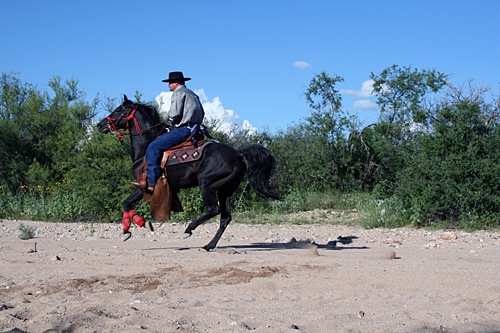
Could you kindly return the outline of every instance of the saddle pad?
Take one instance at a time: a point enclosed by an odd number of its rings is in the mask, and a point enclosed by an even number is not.
[[[192,162],[200,159],[202,155],[203,150],[207,145],[213,143],[208,141],[200,141],[197,148],[194,148],[191,144],[190,148],[183,148],[178,150],[172,151],[170,150],[164,153],[167,157],[166,162],[166,166],[179,164],[183,163]],[[162,159],[162,167],[165,165]]]

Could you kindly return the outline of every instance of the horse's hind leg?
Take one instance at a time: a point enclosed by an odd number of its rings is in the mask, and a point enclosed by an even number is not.
[[[232,219],[230,208],[230,195],[221,195],[219,192],[219,199],[221,210],[221,216],[220,225],[215,235],[211,241],[206,245],[202,247],[207,251],[209,251],[215,248],[222,235],[231,221]]]
[[[235,192],[242,180],[244,176],[245,168],[235,168],[231,176],[227,180],[226,184],[220,187],[217,193],[220,206],[220,210],[221,216],[220,225],[214,237],[208,244],[203,247],[207,252],[215,248],[222,235],[231,221],[232,219],[230,207],[230,199],[231,195]]]
[[[203,199],[205,203],[206,209],[206,213],[197,219],[191,222],[188,226],[184,231],[187,237],[192,236],[192,231],[196,229],[200,225],[220,213],[220,208],[217,201],[217,196],[216,191],[209,186],[205,186],[200,184],[200,188]]]

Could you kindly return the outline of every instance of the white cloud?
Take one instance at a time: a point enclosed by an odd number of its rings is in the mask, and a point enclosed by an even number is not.
[[[248,134],[249,135],[255,135],[257,132],[257,128],[253,127],[248,120],[244,120],[243,123],[242,127]]]
[[[171,101],[171,98],[172,92],[162,92],[157,96],[155,97],[155,101],[156,101],[158,105],[159,111],[161,114],[165,114],[169,109]]]
[[[365,99],[361,100],[359,100],[354,102],[354,107],[357,109],[372,110],[376,110],[378,109],[378,105],[369,100]]]
[[[372,94],[373,86],[372,88],[374,81],[372,80],[367,80],[362,83],[362,86],[360,91],[353,90],[349,90],[341,89],[339,93],[360,98],[366,98],[375,96]]]
[[[296,67],[301,69],[305,69],[312,68],[312,67],[309,63],[302,61],[297,61],[293,63],[293,67]]]
[[[203,89],[193,90],[199,97],[205,112],[205,119],[210,123],[217,124],[217,129],[229,135],[240,129],[246,130],[250,134],[255,134],[258,130],[251,125],[249,121],[245,120],[241,123],[239,117],[234,110],[225,109],[219,97],[216,97],[210,100]],[[172,92],[162,92],[154,99],[158,104],[160,113],[166,114],[170,108]]]

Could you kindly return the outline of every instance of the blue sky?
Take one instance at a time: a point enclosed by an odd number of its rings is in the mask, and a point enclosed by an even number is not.
[[[55,76],[79,80],[79,87],[86,92],[89,102],[96,95],[118,98],[126,93],[130,99],[138,89],[143,95],[143,100],[152,100],[162,92],[168,91],[168,86],[161,82],[170,72],[179,70],[192,79],[186,85],[201,94],[210,115],[219,116],[225,113],[229,119],[241,126],[245,120],[259,130],[278,131],[299,122],[309,115],[310,111],[302,92],[316,73],[324,71],[331,76],[338,75],[346,80],[337,86],[343,93],[343,107],[367,123],[377,119],[378,111],[370,107],[375,101],[374,97],[352,96],[359,93],[372,72],[377,74],[393,64],[420,69],[434,69],[450,75],[453,83],[461,86],[469,77],[478,85],[491,86],[494,94],[498,94],[500,78],[500,18],[500,0],[380,0],[374,1],[350,0],[185,0],[181,1],[81,0],[0,0],[0,37],[2,48],[0,55],[0,73],[18,72],[22,81],[34,84],[41,90],[46,90],[48,81]]]

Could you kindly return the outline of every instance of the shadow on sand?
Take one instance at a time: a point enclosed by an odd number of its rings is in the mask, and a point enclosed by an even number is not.
[[[358,247],[352,246],[344,247],[346,246],[337,246],[340,244],[345,245],[353,243],[353,240],[359,238],[356,236],[340,236],[335,240],[330,241],[325,244],[322,244],[311,241],[308,239],[303,240],[299,240],[292,238],[289,242],[285,243],[252,243],[248,245],[236,245],[218,246],[218,249],[226,249],[231,248],[241,250],[254,250],[252,251],[264,250],[268,251],[272,250],[295,249],[312,249],[314,248],[326,250],[336,250],[359,249],[369,249],[365,246]]]
[[[363,246],[358,247],[354,246],[337,246],[340,244],[345,245],[353,243],[353,240],[359,238],[356,236],[340,236],[335,240],[330,241],[325,244],[319,244],[308,239],[300,240],[293,238],[288,242],[284,243],[271,242],[243,244],[218,246],[212,251],[233,249],[241,251],[266,251],[290,249],[308,249],[337,250],[369,249],[369,247]],[[162,248],[148,248],[144,250],[174,249],[179,251],[197,249],[197,248],[202,249],[202,247],[164,247]]]

